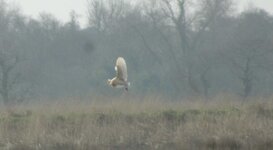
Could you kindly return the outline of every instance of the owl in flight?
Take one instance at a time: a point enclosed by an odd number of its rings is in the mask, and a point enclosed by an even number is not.
[[[127,72],[127,68],[126,63],[123,57],[118,57],[116,61],[115,72],[116,70],[116,76],[112,79],[108,79],[107,83],[112,87],[119,88],[123,88],[123,86],[125,90],[128,91],[128,86],[129,88],[130,84],[127,80],[128,77]]]

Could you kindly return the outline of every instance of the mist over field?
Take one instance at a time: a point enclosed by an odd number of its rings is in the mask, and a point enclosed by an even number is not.
[[[161,149],[273,149],[273,103],[272,99],[273,85],[273,15],[265,10],[251,6],[239,13],[235,1],[231,0],[149,0],[132,2],[125,0],[87,0],[86,5],[87,27],[82,27],[79,22],[80,16],[74,11],[70,11],[70,21],[64,23],[51,14],[44,12],[36,19],[31,18],[23,14],[20,9],[4,0],[0,0],[0,96],[1,102],[0,109],[0,149],[17,150],[27,149],[44,150],[128,149]],[[116,75],[114,68],[116,59],[121,56],[126,60],[128,73],[128,80],[131,84],[127,93],[124,89],[111,88],[106,81]]]

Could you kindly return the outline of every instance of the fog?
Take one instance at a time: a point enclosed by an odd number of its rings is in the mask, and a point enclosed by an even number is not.
[[[0,0],[0,91],[1,99],[5,102],[20,102],[29,99],[55,99],[65,97],[73,97],[86,98],[94,96],[117,96],[123,93],[123,89],[113,89],[107,85],[107,80],[115,75],[114,65],[117,57],[122,56],[127,61],[128,73],[128,79],[131,83],[129,90],[130,94],[142,96],[156,94],[172,98],[179,98],[191,96],[200,96],[209,97],[225,93],[244,97],[259,96],[269,96],[273,91],[273,43],[273,15],[262,9],[250,7],[239,14],[234,0],[201,0],[197,2],[191,2],[187,0],[158,0],[149,0],[132,4],[127,1],[119,0],[89,0],[86,6],[86,16],[89,24],[84,28],[80,28],[79,16],[72,11],[68,22],[64,23],[51,14],[42,13],[35,19],[26,16],[18,9]]]

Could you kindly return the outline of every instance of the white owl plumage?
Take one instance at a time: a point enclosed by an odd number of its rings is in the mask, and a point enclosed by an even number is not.
[[[126,80],[128,80],[127,67],[126,63],[123,57],[118,57],[116,61],[116,65],[115,67],[116,73],[116,77],[115,77],[112,79],[108,79],[108,82],[107,83],[112,87],[118,88],[122,88],[124,87],[127,92],[128,90],[129,85],[130,87],[130,83]]]

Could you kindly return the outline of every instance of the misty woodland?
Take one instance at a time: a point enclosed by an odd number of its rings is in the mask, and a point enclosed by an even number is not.
[[[235,1],[229,0],[202,0],[198,1],[174,0],[150,0],[133,4],[123,0],[89,0],[86,6],[89,25],[80,29],[77,13],[72,11],[70,21],[66,23],[59,22],[53,15],[45,13],[40,14],[39,20],[34,20],[21,14],[20,9],[11,7],[2,0],[0,4],[0,71],[1,81],[0,86],[2,98],[6,101],[13,99],[20,100],[27,95],[42,97],[58,97],[75,95],[80,96],[94,94],[110,95],[117,92],[106,86],[106,80],[114,74],[113,64],[118,56],[124,57],[127,61],[129,79],[132,84],[132,90],[136,94],[142,94],[159,93],[175,97],[194,95],[210,96],[221,93],[230,93],[246,97],[254,95],[272,94],[273,88],[273,41],[273,16],[265,11],[254,7],[250,7],[241,13],[237,13]]]

